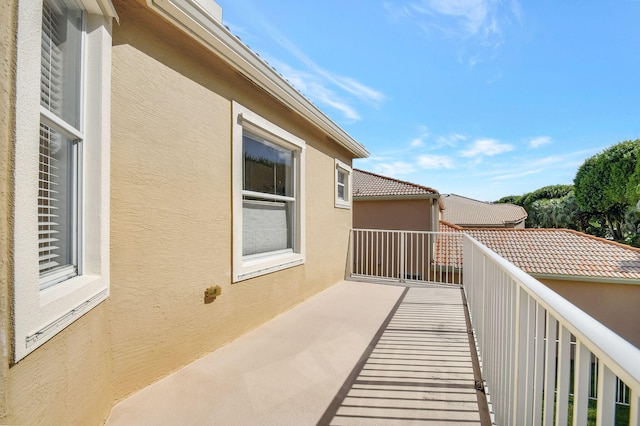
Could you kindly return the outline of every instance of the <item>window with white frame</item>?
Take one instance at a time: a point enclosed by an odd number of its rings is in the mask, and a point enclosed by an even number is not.
[[[69,7],[60,1],[45,0],[43,4],[42,27],[40,100],[41,108],[39,144],[39,168],[38,221],[40,288],[46,288],[78,274],[80,241],[78,235],[81,204],[79,186],[82,176],[79,166],[82,156],[83,134],[82,123],[80,119],[82,38],[84,23],[82,10]]]
[[[110,0],[84,0],[80,2],[65,0],[44,0],[40,2],[24,0],[19,2],[16,84],[16,107],[14,273],[15,351],[14,360],[18,361],[108,296],[109,288],[109,125],[111,46],[111,19],[117,15]]]
[[[233,208],[234,214],[233,237],[233,276],[235,282],[304,263],[304,183],[305,141],[279,127],[237,103],[233,101]]]
[[[349,165],[335,158],[335,207],[342,208],[351,208],[351,193],[352,169]]]

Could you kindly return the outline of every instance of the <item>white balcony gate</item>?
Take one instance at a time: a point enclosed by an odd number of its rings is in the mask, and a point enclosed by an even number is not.
[[[462,285],[466,296],[483,377],[494,423],[506,425],[587,425],[591,400],[595,399],[595,425],[613,425],[617,417],[628,416],[630,426],[640,426],[640,350],[635,347],[538,281],[466,234],[353,229],[351,234],[349,268],[351,278],[454,284]]]
[[[462,256],[462,243],[463,233],[450,233],[442,234],[431,232],[353,229],[351,233],[350,256],[350,277],[355,278],[371,278],[403,282],[411,281],[416,282],[433,282],[453,284],[461,284]]]

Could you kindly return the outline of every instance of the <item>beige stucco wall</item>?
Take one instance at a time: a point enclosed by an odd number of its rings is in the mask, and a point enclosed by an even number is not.
[[[12,183],[13,163],[11,159],[13,155],[12,137],[13,131],[14,78],[15,60],[15,18],[16,4],[15,0],[9,0],[0,3],[0,424],[7,416],[7,382],[9,375],[9,354],[10,350],[8,329],[11,317],[10,306],[11,269],[12,225]]]
[[[113,30],[111,178],[111,297],[15,365],[9,367],[9,356],[3,353],[0,379],[0,424],[101,424],[115,402],[205,354],[220,347],[344,278],[351,210],[334,208],[334,157],[350,164],[350,155],[295,114],[231,70],[209,52],[158,17],[141,2],[114,1],[121,22]],[[231,103],[233,99],[306,141],[306,261],[303,265],[231,285]],[[3,78],[0,82],[0,163],[0,231],[3,242],[0,257],[0,319],[3,333],[10,333],[8,308],[9,304],[11,247],[5,244],[10,235],[11,171],[11,115],[3,113],[11,107],[11,81]],[[0,41],[13,45],[12,19],[15,1],[1,4]],[[222,295],[209,305],[204,303],[204,289],[212,285],[222,286]],[[3,77],[14,69],[3,49],[0,72]]]
[[[428,231],[432,231],[431,207],[432,203],[432,199],[416,199],[412,200],[354,200],[353,207],[353,223],[355,228],[370,229],[405,230]]]
[[[543,283],[633,344],[640,349],[640,284],[624,284],[559,280],[539,279]]]
[[[346,258],[351,211],[334,208],[334,156],[350,163],[347,154],[280,104],[227,67],[205,49],[135,2],[115,2],[121,21],[114,31],[112,121],[111,296],[110,300],[115,396],[121,398],[208,352],[216,349],[343,278]],[[231,103],[233,99],[307,142],[306,175],[306,241],[307,257],[304,265],[231,285],[232,210],[231,199]],[[210,285],[222,286],[222,295],[211,304],[204,304],[203,291]]]
[[[13,284],[12,276],[13,170],[14,134],[15,112],[15,21],[17,2],[11,0],[0,4],[0,39],[2,56],[0,60],[0,232],[1,243],[0,262],[0,343],[1,350],[0,383],[0,424],[96,424],[107,416],[114,400],[110,383],[110,364],[107,309],[104,304],[89,312],[86,316],[63,331],[42,347],[16,365],[10,366],[12,347],[11,305]]]

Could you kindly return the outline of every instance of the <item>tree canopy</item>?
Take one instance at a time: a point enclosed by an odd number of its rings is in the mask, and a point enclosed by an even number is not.
[[[595,216],[602,218],[614,240],[623,240],[625,236],[625,218],[629,209],[634,208],[640,198],[638,187],[640,183],[640,140],[621,142],[586,160],[579,169],[574,180],[576,200],[581,209]]]
[[[630,244],[640,247],[640,140],[621,142],[586,160],[578,169],[573,185],[551,185],[519,196],[513,195],[501,198],[497,203],[511,203],[524,207],[528,214],[527,227],[554,228],[568,228]]]

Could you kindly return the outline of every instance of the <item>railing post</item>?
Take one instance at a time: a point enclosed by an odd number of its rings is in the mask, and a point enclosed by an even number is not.
[[[597,393],[598,395],[597,404],[596,426],[610,425],[614,423],[615,415],[615,379],[616,377],[600,358],[598,361],[598,388]]]
[[[556,346],[557,328],[558,322],[547,311],[546,316],[546,336],[545,359],[544,399],[544,412],[543,425],[553,426],[554,401],[556,376]]]
[[[630,426],[640,426],[640,395],[632,391],[630,397]]]
[[[400,256],[399,263],[400,263],[399,268],[399,278],[400,282],[405,282],[405,258],[406,254],[405,245],[405,233],[400,231],[399,238],[399,245],[400,243],[399,252],[399,258]]]
[[[573,426],[579,426],[587,424],[589,391],[590,383],[589,378],[591,367],[591,352],[579,341],[577,340],[575,350],[574,384],[573,411]]]
[[[519,334],[516,337],[518,348],[515,352],[517,362],[516,366],[517,368],[514,380],[515,388],[516,393],[514,397],[514,403],[515,423],[525,425],[532,424],[533,416],[533,380],[534,350],[535,316],[535,304],[523,288],[519,288],[519,300],[517,310],[519,313],[517,317],[518,324],[516,329]]]
[[[347,270],[349,274],[349,278],[352,278],[354,273],[354,261],[353,263],[354,255],[354,248],[353,246],[355,242],[354,233],[356,232],[352,229],[351,228],[349,234],[349,238],[348,245],[349,243],[348,260],[349,265],[347,269]]]
[[[559,332],[558,356],[557,386],[556,421],[556,425],[565,425],[568,421],[568,401],[570,374],[570,341],[571,337],[570,333],[563,325],[559,325],[560,333]]]
[[[536,303],[536,312],[535,351],[534,382],[533,419],[532,424],[537,425],[542,424],[542,410],[544,383],[544,365],[545,343],[545,320],[546,312],[540,305]]]

